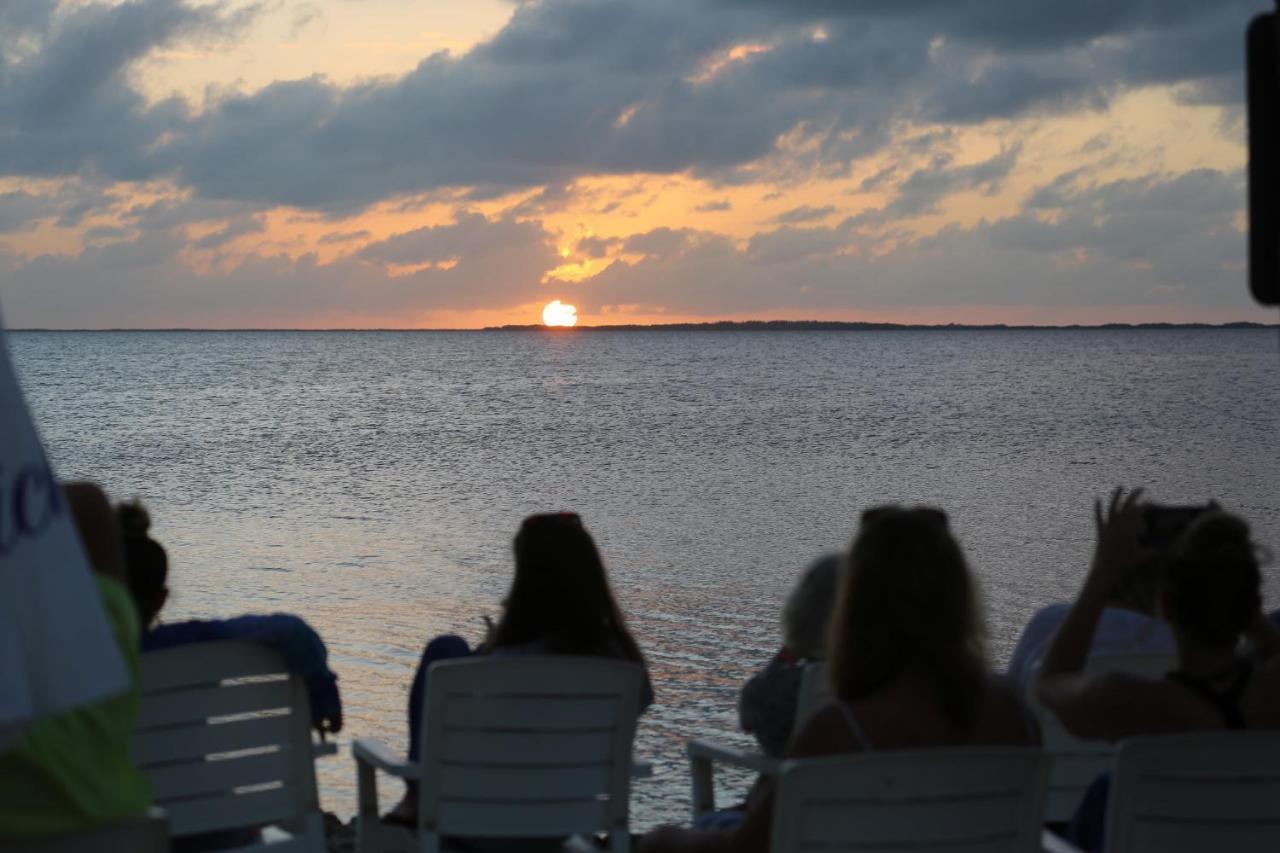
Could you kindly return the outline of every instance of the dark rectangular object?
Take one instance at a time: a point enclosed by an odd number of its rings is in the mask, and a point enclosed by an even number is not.
[[[1263,14],[1252,20],[1247,33],[1247,81],[1249,168],[1249,268],[1250,288],[1255,300],[1266,305],[1280,305],[1280,161],[1280,141],[1277,112],[1280,107],[1280,66],[1277,61],[1277,19],[1275,14]]]

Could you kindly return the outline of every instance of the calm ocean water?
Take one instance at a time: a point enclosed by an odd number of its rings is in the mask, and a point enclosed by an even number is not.
[[[656,775],[635,790],[635,824],[685,818],[688,782],[681,745],[688,736],[732,733],[736,688],[776,649],[780,601],[796,575],[815,554],[845,546],[861,508],[884,501],[927,502],[946,508],[985,587],[993,659],[1002,663],[1031,611],[1073,593],[1089,558],[1092,498],[1117,483],[1146,485],[1155,499],[1183,503],[1215,497],[1252,520],[1260,541],[1280,548],[1280,358],[1275,330],[1094,330],[1086,331],[467,333],[12,333],[14,360],[60,475],[99,480],[116,496],[145,498],[172,560],[170,619],[282,610],[300,613],[323,633],[342,681],[349,735],[373,735],[403,745],[406,690],[423,641],[445,630],[478,637],[484,614],[495,615],[510,576],[509,538],[525,513],[563,509],[579,511],[600,542],[621,601],[652,667],[659,703],[642,721],[638,754],[655,762]],[[321,762],[323,805],[346,816],[353,811],[354,768],[345,754]]]

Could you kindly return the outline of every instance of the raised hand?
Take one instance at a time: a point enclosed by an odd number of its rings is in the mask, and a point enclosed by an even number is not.
[[[1097,536],[1093,562],[1089,573],[1102,582],[1113,583],[1137,565],[1139,556],[1139,541],[1143,528],[1143,506],[1140,502],[1144,490],[1140,488],[1131,490],[1126,494],[1124,487],[1116,487],[1105,510],[1101,500],[1095,501],[1095,517]]]

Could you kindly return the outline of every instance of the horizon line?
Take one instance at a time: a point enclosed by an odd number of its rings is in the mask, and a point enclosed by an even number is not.
[[[964,323],[918,324],[866,321],[795,320],[710,321],[643,324],[614,324],[563,326],[549,326],[542,324],[509,324],[479,327],[330,327],[320,328],[274,327],[47,327],[34,326],[0,329],[9,332],[40,332],[63,333],[92,332],[198,332],[277,333],[286,332],[309,333],[359,332],[472,332],[545,331],[559,333],[602,331],[912,331],[1085,330],[1128,329],[1202,329],[1221,328],[1280,329],[1280,322],[1268,323],[1244,320],[1215,323],[1194,321],[1180,322],[1113,322],[1090,324],[1042,324]]]

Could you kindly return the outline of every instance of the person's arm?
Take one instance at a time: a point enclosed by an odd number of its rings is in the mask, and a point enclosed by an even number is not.
[[[1097,541],[1093,561],[1080,593],[1055,634],[1043,659],[1036,687],[1038,698],[1054,712],[1069,730],[1081,737],[1098,736],[1097,723],[1114,718],[1116,709],[1109,700],[1110,693],[1121,685],[1110,677],[1090,677],[1083,674],[1095,631],[1117,580],[1137,563],[1138,541],[1142,523],[1141,489],[1126,494],[1119,487],[1112,495],[1108,509],[1104,513],[1100,500],[1095,506]]]
[[[279,651],[284,658],[289,670],[303,678],[308,691],[315,728],[323,733],[338,733],[343,725],[341,703],[336,674],[332,672],[327,663],[327,649],[316,631],[303,619],[292,614],[276,613],[268,615],[250,615],[228,620],[226,625],[240,638],[261,643]]]
[[[742,824],[733,831],[694,830],[670,826],[661,827],[643,836],[638,847],[639,853],[768,853],[771,835],[774,797],[772,780],[764,780],[758,796],[752,797]],[[789,759],[816,757],[857,750],[857,744],[853,742],[842,714],[834,705],[829,705],[814,714],[795,738],[786,754]]]

